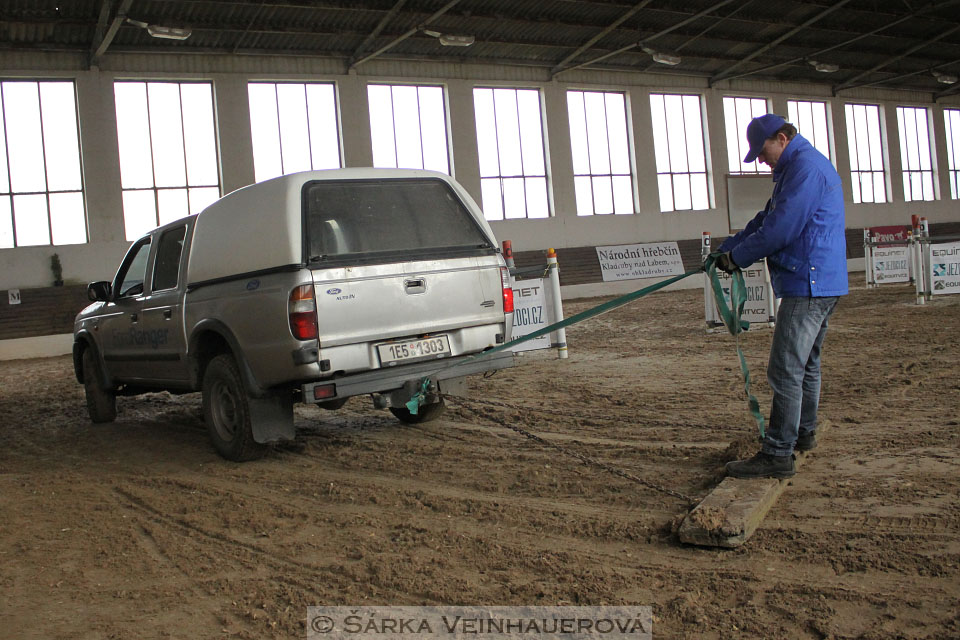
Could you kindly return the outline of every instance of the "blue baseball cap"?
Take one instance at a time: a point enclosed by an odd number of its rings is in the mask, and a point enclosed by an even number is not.
[[[746,136],[750,146],[749,151],[743,161],[747,164],[754,162],[758,156],[762,151],[765,141],[775,135],[776,133],[786,122],[781,116],[774,114],[767,114],[752,119],[747,128]]]

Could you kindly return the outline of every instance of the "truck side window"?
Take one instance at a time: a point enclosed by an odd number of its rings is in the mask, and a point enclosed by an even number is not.
[[[116,281],[118,285],[114,289],[118,298],[141,295],[144,290],[144,283],[150,246],[150,238],[148,237],[138,242],[128,253],[120,270],[117,275]]]
[[[158,291],[175,288],[178,284],[179,268],[186,227],[185,225],[164,232],[161,236],[158,245],[152,283],[152,291]]]

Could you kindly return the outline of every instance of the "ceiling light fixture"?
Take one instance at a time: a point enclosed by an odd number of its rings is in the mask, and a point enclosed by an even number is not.
[[[958,78],[956,75],[943,73],[933,69],[932,74],[939,83],[948,84],[954,84],[958,82]]]
[[[643,51],[652,57],[653,61],[657,63],[672,66],[680,64],[682,60],[680,56],[672,54],[660,52],[645,46],[641,46],[642,51]]]
[[[839,71],[840,67],[836,64],[819,62],[814,60],[809,60],[807,61],[817,72],[826,73],[833,73]]]
[[[156,38],[175,40],[186,40],[192,33],[191,29],[187,28],[181,28],[150,24],[140,21],[127,18],[127,22],[146,30],[149,35]]]
[[[423,33],[427,35],[438,39],[439,43],[443,46],[452,46],[463,47],[472,45],[475,41],[475,36],[471,35],[464,35],[446,34],[431,30],[423,29]]]

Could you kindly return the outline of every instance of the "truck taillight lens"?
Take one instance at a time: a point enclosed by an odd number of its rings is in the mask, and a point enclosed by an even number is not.
[[[289,299],[289,319],[291,331],[294,337],[300,340],[310,340],[318,338],[317,311],[313,285],[308,284],[299,286],[292,290]]]
[[[514,296],[510,279],[509,271],[506,267],[501,267],[500,272],[503,291],[503,310],[505,314],[514,313]]]

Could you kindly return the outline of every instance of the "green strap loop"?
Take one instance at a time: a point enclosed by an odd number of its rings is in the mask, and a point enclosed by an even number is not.
[[[418,413],[420,404],[425,400],[426,392],[429,387],[430,381],[430,377],[425,377],[421,380],[421,384],[419,389],[405,405],[412,415],[417,415]]]
[[[717,271],[716,260],[721,254],[717,252],[709,255],[704,264],[704,269],[710,280],[717,306],[724,324],[728,331],[736,337],[736,348],[744,383],[744,389],[748,399],[749,410],[757,425],[760,439],[765,437],[765,419],[760,410],[758,400],[750,391],[751,376],[740,345],[739,334],[749,328],[749,323],[741,319],[747,297],[744,279],[741,269],[737,269],[731,274],[730,301],[728,306]]]

